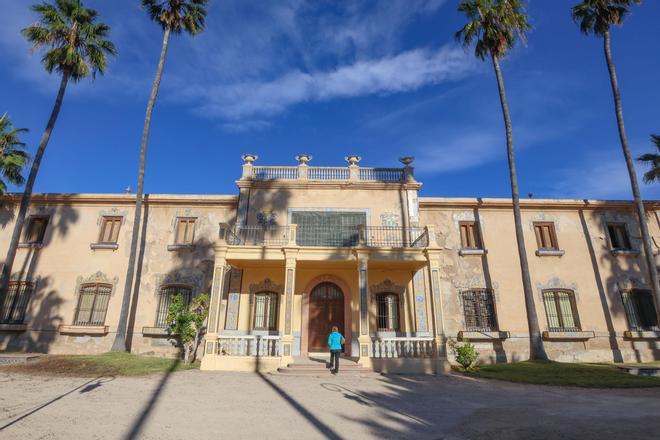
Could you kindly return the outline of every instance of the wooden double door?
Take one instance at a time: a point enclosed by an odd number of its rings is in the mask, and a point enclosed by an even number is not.
[[[327,339],[333,326],[337,326],[342,335],[344,331],[344,295],[340,288],[335,284],[330,282],[323,282],[315,287],[310,294],[309,307],[309,324],[308,333],[309,337],[308,352],[326,352],[330,349],[327,344]]]

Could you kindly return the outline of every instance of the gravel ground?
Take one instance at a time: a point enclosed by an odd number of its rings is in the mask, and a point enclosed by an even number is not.
[[[213,373],[194,370],[141,378],[103,377],[95,379],[0,373],[0,439],[128,439],[132,438],[155,439],[261,439],[350,439],[377,438],[452,439],[660,439],[660,389],[604,390],[531,386],[450,376],[434,377],[381,376],[369,377],[294,377],[245,373]]]

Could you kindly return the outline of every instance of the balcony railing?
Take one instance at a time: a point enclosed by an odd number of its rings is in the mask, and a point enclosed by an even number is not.
[[[372,168],[356,167],[353,169],[346,167],[284,166],[250,166],[244,178],[257,181],[290,180],[325,181],[331,182],[348,181],[403,183],[407,180],[406,174],[403,168]],[[410,169],[410,178],[412,181],[412,169]]]
[[[228,245],[255,246],[282,246],[288,243],[289,227],[274,227],[252,226],[237,227],[239,228],[228,229],[226,239]]]
[[[226,228],[226,238],[227,244],[235,246],[278,246],[291,245],[315,247],[353,247],[364,246],[368,247],[413,248],[424,248],[429,246],[429,237],[427,228],[415,227],[365,226],[330,226],[304,225],[280,227],[276,226],[266,227],[257,225]]]
[[[435,346],[433,338],[418,338],[372,338],[372,352],[371,356],[374,358],[430,358],[434,356],[435,352]]]
[[[281,336],[257,336],[253,335],[231,336],[223,336],[218,337],[217,350],[217,355],[234,356],[275,357],[280,356],[281,340]]]

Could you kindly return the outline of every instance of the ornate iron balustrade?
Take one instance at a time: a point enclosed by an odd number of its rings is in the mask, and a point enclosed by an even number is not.
[[[398,182],[403,180],[404,176],[403,169],[397,168],[359,168],[359,174],[360,180],[365,181],[373,181],[394,182]]]
[[[374,358],[432,358],[435,354],[435,346],[433,338],[380,338],[372,338],[371,356]]]
[[[427,228],[415,227],[377,226],[369,227],[360,225],[356,226],[338,226],[302,225],[295,228],[295,234],[293,234],[291,226],[280,227],[276,226],[267,227],[256,225],[254,226],[244,226],[226,229],[226,238],[227,244],[235,246],[283,246],[287,244],[294,244],[298,246],[321,247],[356,247],[360,246],[371,247],[414,248],[424,248],[429,246],[429,237]],[[295,237],[294,242],[290,241],[291,237]]]
[[[236,356],[271,357],[277,357],[281,355],[281,336],[259,336],[255,335],[225,336],[218,336],[217,343],[217,355]]]
[[[226,239],[228,245],[253,246],[281,246],[287,244],[288,240],[288,227],[278,227],[276,226],[266,227],[258,225],[256,226],[244,226],[228,230]]]
[[[254,166],[252,169],[252,178],[255,180],[267,181],[265,180],[293,180],[298,178],[298,167],[294,166],[283,166],[279,167],[271,166]]]

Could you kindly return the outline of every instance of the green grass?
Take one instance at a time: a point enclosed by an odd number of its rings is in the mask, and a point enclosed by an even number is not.
[[[482,365],[476,371],[462,373],[472,377],[494,379],[522,383],[561,386],[572,386],[594,388],[625,388],[648,387],[660,387],[660,378],[652,377],[642,377],[631,375],[620,370],[612,364],[561,363],[555,362],[533,362],[528,361],[506,364]]]
[[[1,372],[13,372],[90,377],[103,376],[138,376],[199,368],[199,362],[189,365],[171,359],[143,356],[120,352],[112,352],[99,355],[48,355],[31,362],[0,367]]]

